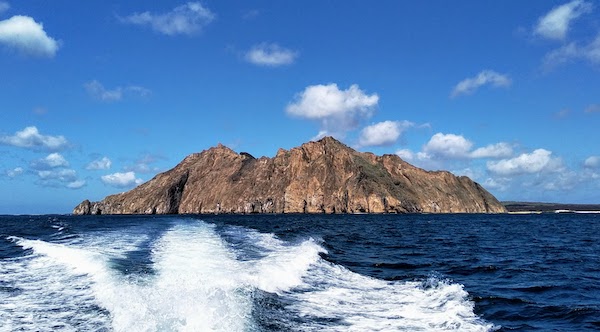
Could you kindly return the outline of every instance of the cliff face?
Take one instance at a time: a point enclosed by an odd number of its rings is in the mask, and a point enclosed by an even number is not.
[[[457,177],[448,172],[429,172],[408,164],[395,155],[377,156],[371,153],[359,153],[329,136],[316,142],[310,142],[288,151],[280,149],[274,158],[264,157],[257,159],[246,153],[237,153],[222,145],[188,156],[178,166],[127,192],[109,196],[98,202],[83,201],[74,209],[73,214],[151,214],[216,213],[401,213],[421,212],[442,213],[499,213],[507,211],[500,202],[478,184],[466,177]]]

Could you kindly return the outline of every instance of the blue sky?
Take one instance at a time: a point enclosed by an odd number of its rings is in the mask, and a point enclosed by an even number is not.
[[[99,200],[110,194],[127,190],[178,164],[189,153],[198,152],[220,143],[255,156],[274,156],[278,148],[288,149],[328,134],[361,151],[396,154],[413,164],[429,170],[443,169],[472,177],[500,199],[600,204],[600,3],[593,1],[339,1],[95,1],[0,0],[0,214],[68,213],[83,199]]]

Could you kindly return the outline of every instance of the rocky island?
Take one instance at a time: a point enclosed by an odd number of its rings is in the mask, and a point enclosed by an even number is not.
[[[221,144],[200,153],[191,154],[171,170],[159,174],[147,182],[127,192],[108,196],[99,202],[82,201],[72,212],[77,215],[96,214],[142,214],[255,213],[502,213],[507,211],[497,199],[477,183],[464,176],[457,176],[445,171],[425,171],[406,162],[396,155],[377,156],[371,153],[358,152],[329,136],[317,141],[312,141],[290,150],[279,149],[275,157],[256,158],[247,153],[237,153]]]

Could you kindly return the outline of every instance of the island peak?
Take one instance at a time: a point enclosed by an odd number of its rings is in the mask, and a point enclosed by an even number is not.
[[[149,181],[125,193],[109,196],[98,202],[83,201],[74,209],[73,214],[169,214],[192,213],[425,213],[493,213],[506,212],[504,206],[493,196],[478,184],[467,177],[458,177],[446,171],[429,172],[411,165],[395,155],[378,156],[369,152],[358,152],[332,137],[328,136],[315,141],[308,142],[289,150],[279,149],[273,158],[262,157],[257,159],[247,152],[237,153],[222,144],[187,157],[173,169],[157,175]]]

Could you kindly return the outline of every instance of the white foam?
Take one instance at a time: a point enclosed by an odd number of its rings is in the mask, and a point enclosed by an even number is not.
[[[251,291],[242,281],[243,270],[232,251],[230,251],[211,225],[196,223],[176,226],[155,243],[152,256],[157,274],[146,290],[143,313],[141,317],[129,317],[131,325],[121,325],[125,330],[137,322],[150,320],[159,315],[161,320],[156,322],[157,330],[198,331],[244,331],[252,324],[251,319],[252,306]]]
[[[35,252],[29,256],[0,261],[0,269],[3,283],[13,290],[9,292],[0,292],[0,320],[4,323],[0,326],[0,331],[28,330],[35,331],[60,329],[66,331],[97,330],[108,324],[110,318],[95,305],[96,293],[93,288],[93,278],[99,280],[107,277],[102,257],[82,250],[59,244],[54,244],[41,241],[11,238],[18,244],[27,249],[31,249]]]
[[[276,294],[286,306],[283,325],[295,330],[308,331],[487,331],[494,327],[474,315],[473,305],[462,285],[433,279],[428,282],[389,282],[363,276],[321,259],[319,254],[327,252],[313,239],[292,243],[282,241],[272,234],[265,234],[243,228],[236,229],[242,242],[237,247],[225,242],[214,226],[201,222],[180,221],[151,244],[151,259],[155,275],[125,275],[114,269],[110,262],[112,258],[126,257],[128,252],[138,250],[147,238],[138,231],[126,230],[103,233],[91,233],[69,242],[59,243],[13,238],[14,242],[34,252],[24,257],[0,261],[1,284],[20,289],[12,293],[0,291],[0,331],[26,330],[60,330],[67,331],[98,330],[131,331],[246,331],[259,329],[252,316],[255,289]],[[246,243],[261,254],[243,256],[237,255]]]
[[[468,300],[468,293],[463,289],[462,285],[434,279],[428,281],[429,286],[425,288],[422,282],[389,282],[367,277],[354,273],[343,267],[331,264],[323,260],[315,268],[311,269],[305,279],[306,283],[296,292],[289,295],[295,302],[287,308],[310,321],[300,330],[313,331],[491,331],[494,327],[490,324],[486,323],[474,314],[472,302]],[[319,323],[315,318],[331,322],[324,325]]]

